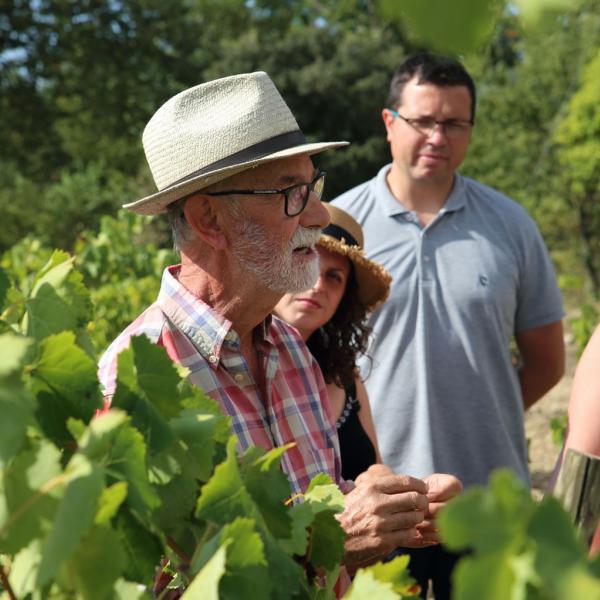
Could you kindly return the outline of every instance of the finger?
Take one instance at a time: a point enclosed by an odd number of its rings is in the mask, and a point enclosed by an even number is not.
[[[462,490],[462,484],[459,479],[452,475],[436,473],[424,478],[424,481],[428,488],[427,494],[431,501],[446,501],[460,493]]]
[[[417,524],[416,527],[421,533],[435,533],[439,532],[439,527],[438,529],[437,524],[434,520],[430,520],[426,517],[422,522]]]
[[[417,528],[394,532],[391,537],[395,548],[400,547],[417,548],[426,547],[438,544],[440,540],[434,533],[427,533],[423,534]]]
[[[363,482],[368,482],[372,480],[378,480],[382,478],[387,476],[394,475],[393,471],[389,467],[381,463],[377,463],[372,465],[365,471],[360,474],[355,479],[355,484],[359,484]]]
[[[402,513],[416,511],[427,513],[429,509],[429,502],[426,496],[417,492],[410,491],[401,493],[387,494],[379,494],[377,497],[377,505],[374,511],[381,515],[395,513]]]
[[[436,530],[428,531],[430,530],[423,531],[419,530],[420,535],[421,537],[421,541],[425,544],[432,545],[437,544],[441,542],[441,538],[439,532]]]
[[[448,504],[445,502],[430,502],[426,513],[426,517],[432,518],[436,518],[440,512]]]
[[[381,532],[391,531],[406,530],[415,528],[424,521],[425,516],[423,511],[415,510],[395,513],[385,516],[387,517],[381,522]]]
[[[380,493],[391,494],[414,491],[424,495],[428,494],[428,485],[422,480],[406,475],[394,475],[380,476],[375,480],[369,481]]]

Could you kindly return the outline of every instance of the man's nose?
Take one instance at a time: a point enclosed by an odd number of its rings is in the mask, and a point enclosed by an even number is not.
[[[328,212],[316,194],[311,190],[305,210],[300,214],[300,223],[303,227],[323,229],[330,223],[330,217]]]
[[[437,122],[427,137],[427,141],[435,145],[445,145],[447,142],[447,137],[444,125]]]

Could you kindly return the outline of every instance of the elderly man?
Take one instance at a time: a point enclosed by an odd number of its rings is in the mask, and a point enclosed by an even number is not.
[[[340,521],[347,533],[346,564],[353,567],[380,558],[397,546],[426,546],[438,540],[427,518],[461,486],[452,476],[438,475],[422,480],[393,473],[379,464],[358,479],[354,487],[341,480],[337,439],[320,370],[296,331],[269,315],[284,292],[300,291],[312,286],[319,273],[315,244],[329,217],[320,202],[325,174],[314,167],[310,155],[347,144],[343,142],[307,144],[291,112],[266,74],[260,72],[211,81],[180,93],[161,107],[149,122],[143,136],[144,148],[159,192],[125,207],[141,214],[156,214],[167,210],[182,263],[165,271],[158,299],[114,341],[100,362],[100,377],[108,397],[114,392],[117,356],[133,335],[143,334],[164,347],[172,359],[190,369],[189,380],[214,399],[231,418],[240,451],[254,445],[271,448],[295,441],[295,446],[284,454],[282,465],[295,492],[302,492],[317,473],[326,472],[348,492]]]

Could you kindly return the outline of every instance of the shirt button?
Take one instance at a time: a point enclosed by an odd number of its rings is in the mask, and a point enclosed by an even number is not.
[[[425,255],[424,258],[425,261],[428,262],[429,262],[430,259],[429,256]]]
[[[215,364],[217,361],[218,360],[216,356],[212,354],[210,355],[209,355],[208,359],[211,364]]]
[[[244,374],[242,373],[236,373],[234,376],[235,381],[239,383],[241,383],[244,379]]]

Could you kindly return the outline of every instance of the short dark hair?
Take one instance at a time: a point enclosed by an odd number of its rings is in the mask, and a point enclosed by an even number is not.
[[[466,86],[471,98],[471,122],[475,120],[476,98],[476,93],[474,81],[461,63],[452,58],[426,52],[422,52],[411,56],[402,63],[395,71],[391,79],[387,106],[397,108],[401,103],[402,93],[406,83],[416,77],[419,84],[428,83],[441,87],[452,86]]]

